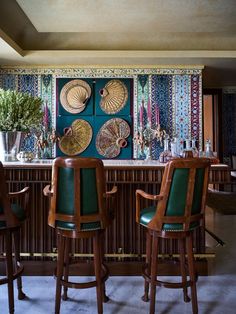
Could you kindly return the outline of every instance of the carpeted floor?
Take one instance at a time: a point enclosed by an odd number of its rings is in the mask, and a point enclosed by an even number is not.
[[[216,242],[207,234],[207,245],[213,247],[216,253],[216,257],[209,262],[209,276],[200,276],[197,285],[198,295],[199,313],[204,314],[232,314],[236,313],[236,270],[235,262],[236,258],[236,243],[234,240],[236,236],[236,216],[226,216],[215,213],[209,208],[207,218],[207,227],[213,231],[227,243],[225,247],[219,246],[215,248]],[[144,303],[140,298],[143,292],[143,279],[140,277],[110,277],[107,282],[107,293],[111,300],[104,305],[104,313],[109,314],[146,314],[149,310],[149,303]],[[25,277],[23,279],[24,290],[28,297],[24,300],[20,301],[15,298],[15,314],[47,314],[54,313],[55,280],[51,277]],[[69,290],[69,301],[62,301],[61,308],[61,314],[77,313],[96,314],[96,295],[95,288],[83,290]],[[191,313],[191,303],[184,303],[181,290],[158,288],[156,298],[156,313],[167,314],[187,314]],[[0,287],[0,314],[8,313],[7,289],[5,285]],[[177,278],[171,277],[172,281]]]

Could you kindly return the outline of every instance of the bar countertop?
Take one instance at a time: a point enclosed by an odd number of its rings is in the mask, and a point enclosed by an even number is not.
[[[165,163],[161,163],[157,160],[103,160],[103,161],[105,168],[153,168],[157,167],[162,168],[165,166]],[[31,162],[9,161],[4,161],[2,162],[5,168],[50,168],[52,165],[53,159],[42,159],[38,160],[32,160]],[[226,168],[229,166],[225,164],[212,164],[211,167],[216,168]]]

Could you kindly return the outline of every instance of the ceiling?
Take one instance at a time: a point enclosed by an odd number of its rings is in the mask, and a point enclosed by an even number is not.
[[[211,87],[236,85],[236,5],[235,0],[140,0],[42,0],[0,0],[0,66],[51,65],[91,65],[118,65],[122,66],[131,65],[205,65],[204,76],[205,86]]]

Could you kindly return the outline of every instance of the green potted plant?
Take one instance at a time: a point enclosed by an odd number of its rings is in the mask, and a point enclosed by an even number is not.
[[[19,150],[22,136],[22,133],[25,134],[34,128],[38,128],[42,122],[43,116],[42,106],[42,102],[41,98],[31,96],[30,94],[18,92],[14,90],[6,90],[0,89],[0,150],[2,154],[1,158],[8,159],[15,159],[16,155]]]

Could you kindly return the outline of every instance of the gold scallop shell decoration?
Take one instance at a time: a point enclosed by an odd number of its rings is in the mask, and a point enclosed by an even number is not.
[[[90,98],[91,94],[91,88],[88,83],[83,80],[76,79],[71,81],[70,81],[66,84],[63,87],[60,93],[60,101],[64,109],[69,112],[75,114],[82,112],[85,109],[87,100]]]
[[[82,119],[76,119],[72,124],[72,125],[64,130],[65,133],[60,140],[59,145],[59,147],[63,153],[67,155],[72,156],[82,153],[89,145],[91,141],[93,132],[92,129],[91,125],[86,121]]]
[[[99,154],[107,158],[112,158],[117,157],[120,153],[121,149],[126,147],[127,146],[127,142],[126,137],[127,139],[130,134],[130,127],[128,123],[123,119],[119,118],[115,118],[108,120],[100,129],[97,135],[96,140],[96,148]]]
[[[121,81],[117,79],[113,79],[115,80],[110,80],[100,92],[101,97],[100,106],[103,111],[108,114],[115,114],[119,112],[125,105],[127,101],[128,97],[128,91],[126,85]]]

